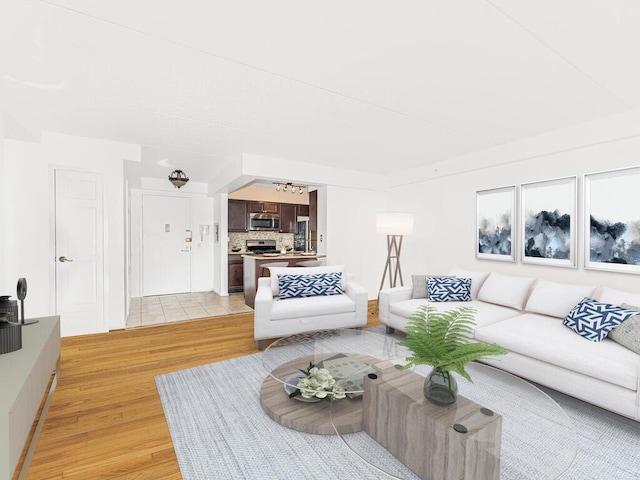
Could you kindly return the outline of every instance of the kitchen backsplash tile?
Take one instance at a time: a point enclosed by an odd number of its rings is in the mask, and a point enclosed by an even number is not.
[[[246,241],[247,239],[270,240],[276,240],[277,244],[276,248],[279,250],[284,246],[288,245],[293,246],[294,240],[294,234],[269,232],[260,232],[257,231],[253,232],[228,232],[229,241],[228,250],[230,251],[232,246],[237,245],[241,247],[243,252],[245,251]]]

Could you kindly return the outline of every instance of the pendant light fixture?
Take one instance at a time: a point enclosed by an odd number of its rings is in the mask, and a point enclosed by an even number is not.
[[[180,188],[186,184],[189,180],[189,178],[182,170],[176,169],[169,175],[168,179],[175,187]]]

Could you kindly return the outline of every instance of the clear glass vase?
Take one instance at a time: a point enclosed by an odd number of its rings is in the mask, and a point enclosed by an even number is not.
[[[457,399],[458,389],[456,380],[451,372],[434,367],[425,379],[424,388],[424,394],[427,399],[433,403],[440,405],[449,405],[455,403]]]

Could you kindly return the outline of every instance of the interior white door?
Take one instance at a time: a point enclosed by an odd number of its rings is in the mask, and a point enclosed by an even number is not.
[[[67,336],[103,332],[107,331],[104,319],[103,203],[102,174],[55,169],[54,173],[55,205],[55,290],[56,313],[61,316],[61,336]]]
[[[189,198],[181,197],[143,194],[142,205],[142,215],[143,235],[142,248],[143,252],[142,279],[143,286],[142,290],[143,296],[190,292],[191,272],[190,260],[191,256],[191,202]]]

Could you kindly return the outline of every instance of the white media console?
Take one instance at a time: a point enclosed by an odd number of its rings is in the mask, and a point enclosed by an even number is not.
[[[29,445],[24,463],[18,478],[25,478],[41,431],[60,370],[60,316],[38,318],[38,323],[22,327],[22,349],[13,352],[0,355],[0,480],[10,480],[14,474],[40,406],[45,401],[33,436]]]

